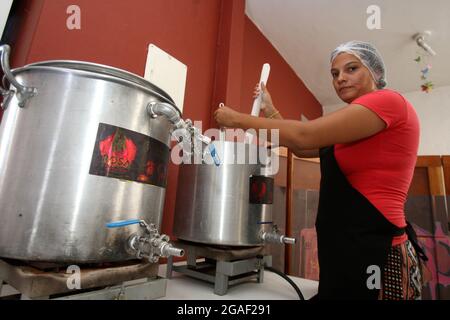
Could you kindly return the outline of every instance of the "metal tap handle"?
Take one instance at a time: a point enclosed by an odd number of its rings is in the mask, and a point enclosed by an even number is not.
[[[189,122],[190,126],[190,130],[192,131],[193,135],[194,138],[207,145],[207,149],[206,149],[204,154],[202,155],[204,156],[205,153],[209,153],[213,160],[216,166],[220,166],[221,162],[217,152],[215,146],[212,141],[209,137],[202,134],[201,134],[199,129],[193,126],[191,122]]]
[[[0,46],[1,59],[1,66],[6,78],[12,86],[16,88],[17,92],[16,93],[17,98],[19,107],[24,107],[26,101],[30,98],[34,96],[37,92],[36,88],[32,87],[27,87],[19,83],[15,78],[10,69],[9,60],[10,49],[9,45],[4,45]],[[11,91],[4,88],[2,91],[2,95],[7,96],[8,103],[10,99],[10,94],[7,93]],[[7,104],[5,103],[2,105],[5,110],[7,108]]]
[[[209,153],[211,156],[216,166],[220,166],[221,162],[214,144],[212,143],[211,142],[208,146]]]
[[[106,226],[108,228],[115,228],[122,227],[135,224],[140,224],[141,222],[141,220],[139,219],[131,219],[129,220],[125,220],[113,222],[107,223]]]

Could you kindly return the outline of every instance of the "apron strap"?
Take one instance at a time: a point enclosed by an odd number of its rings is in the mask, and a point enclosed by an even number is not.
[[[419,258],[423,260],[424,261],[428,261],[428,258],[426,254],[423,250],[419,245],[416,232],[412,226],[409,221],[405,221],[407,222],[407,227],[406,225],[405,230],[408,236],[409,241],[410,241],[414,248]]]
[[[420,246],[418,241],[416,232],[408,220],[407,222],[407,226],[404,228],[399,228],[399,229],[395,231],[394,236],[400,236],[404,234],[406,232],[408,239],[411,243],[415,250],[419,258],[423,260],[424,261],[428,261],[428,257],[424,251]]]

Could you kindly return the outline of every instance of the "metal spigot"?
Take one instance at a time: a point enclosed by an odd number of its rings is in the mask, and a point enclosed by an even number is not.
[[[199,141],[208,145],[211,143],[211,139],[208,137],[200,133],[200,131],[197,127],[193,126],[192,121],[189,119],[187,119],[186,122],[188,129],[191,134],[191,135],[195,140]]]
[[[185,126],[181,136],[189,142],[188,148],[183,148],[184,153],[185,152],[190,156],[193,154],[202,158],[200,159],[205,159],[206,154],[210,154],[216,166],[220,166],[220,160],[217,153],[216,149],[211,139],[207,136],[203,135],[199,129],[195,127],[190,119],[184,121]]]
[[[176,107],[168,103],[162,102],[151,102],[147,104],[147,111],[153,119],[159,116],[164,116],[173,124],[176,129],[181,129],[186,127],[185,123]]]
[[[217,166],[221,164],[217,154],[215,147],[210,138],[202,134],[198,128],[194,126],[190,119],[184,120],[181,117],[177,109],[171,104],[163,102],[151,102],[147,104],[147,111],[153,119],[159,116],[165,116],[173,125],[172,134],[179,143],[183,143],[183,150],[189,158],[193,154],[198,155],[203,158],[208,151]],[[203,144],[205,144],[205,152],[203,152]]]
[[[296,238],[288,237],[279,233],[279,231],[277,225],[273,225],[272,230],[273,231],[267,232],[262,232],[261,234],[261,238],[264,242],[269,243],[291,244],[296,244]]]
[[[159,234],[158,230],[154,224],[149,224],[144,221],[145,220],[134,219],[128,220],[113,222],[106,225],[109,228],[113,228],[122,227],[135,224],[139,224],[140,227],[144,229],[144,235],[134,234],[130,236],[127,246],[128,251],[133,251],[138,259],[147,259],[149,262],[154,263],[158,262],[159,258],[162,257],[176,256],[180,257],[184,256],[184,250],[172,246],[169,242],[170,238],[164,234]]]

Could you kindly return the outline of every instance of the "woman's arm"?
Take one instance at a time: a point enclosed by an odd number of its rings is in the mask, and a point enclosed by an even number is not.
[[[310,150],[296,150],[298,151],[294,152],[295,156],[299,157],[300,158],[318,158],[319,156],[319,149],[314,149]]]
[[[261,83],[261,90],[260,92],[258,83],[255,88],[254,95],[254,99],[261,93],[261,110],[265,118],[284,120],[281,114],[274,105],[270,94],[263,83]],[[311,150],[298,150],[297,153],[294,153],[297,157],[302,158],[315,158],[319,157],[319,149],[313,149]]]
[[[319,157],[319,150],[317,149],[313,149],[311,150],[297,150],[293,153],[298,157],[301,158],[315,158]],[[264,111],[263,111],[266,117],[266,118],[271,117],[273,119],[283,120],[283,118],[276,108],[273,105],[272,108],[267,111],[265,108]]]
[[[255,117],[237,112],[227,107],[220,108],[215,111],[215,119],[221,125],[227,127],[236,127],[246,130],[250,128],[257,129],[279,130],[279,142],[281,146],[285,146],[292,150],[295,154],[300,154],[304,150],[317,149],[339,143],[348,143],[369,137],[383,130],[386,126],[385,122],[376,114],[362,105],[352,104],[342,109],[317,119],[305,122],[290,120],[267,119]]]

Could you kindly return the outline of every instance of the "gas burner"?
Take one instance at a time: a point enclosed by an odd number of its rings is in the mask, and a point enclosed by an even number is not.
[[[197,279],[209,282],[214,284],[214,293],[221,296],[226,294],[230,286],[249,281],[255,280],[259,283],[263,283],[264,269],[265,266],[270,267],[272,264],[272,256],[266,255],[264,246],[252,247],[231,247],[215,246],[178,240],[175,246],[184,249],[187,259],[187,265],[173,265],[173,257],[168,257],[166,278],[172,278],[172,272],[175,271]],[[201,263],[196,260],[200,258],[206,258]]]
[[[28,262],[6,259],[0,259],[0,294],[3,284],[5,283],[16,289],[20,294],[20,299],[58,299],[62,300],[93,299],[99,300],[108,299],[152,299],[164,297],[166,288],[166,279],[158,278],[158,264],[147,263],[137,260],[128,261],[117,263],[88,264],[80,265],[67,265],[37,262]],[[75,272],[79,272],[79,286],[73,281]],[[0,297],[0,299],[6,299],[11,297]]]

